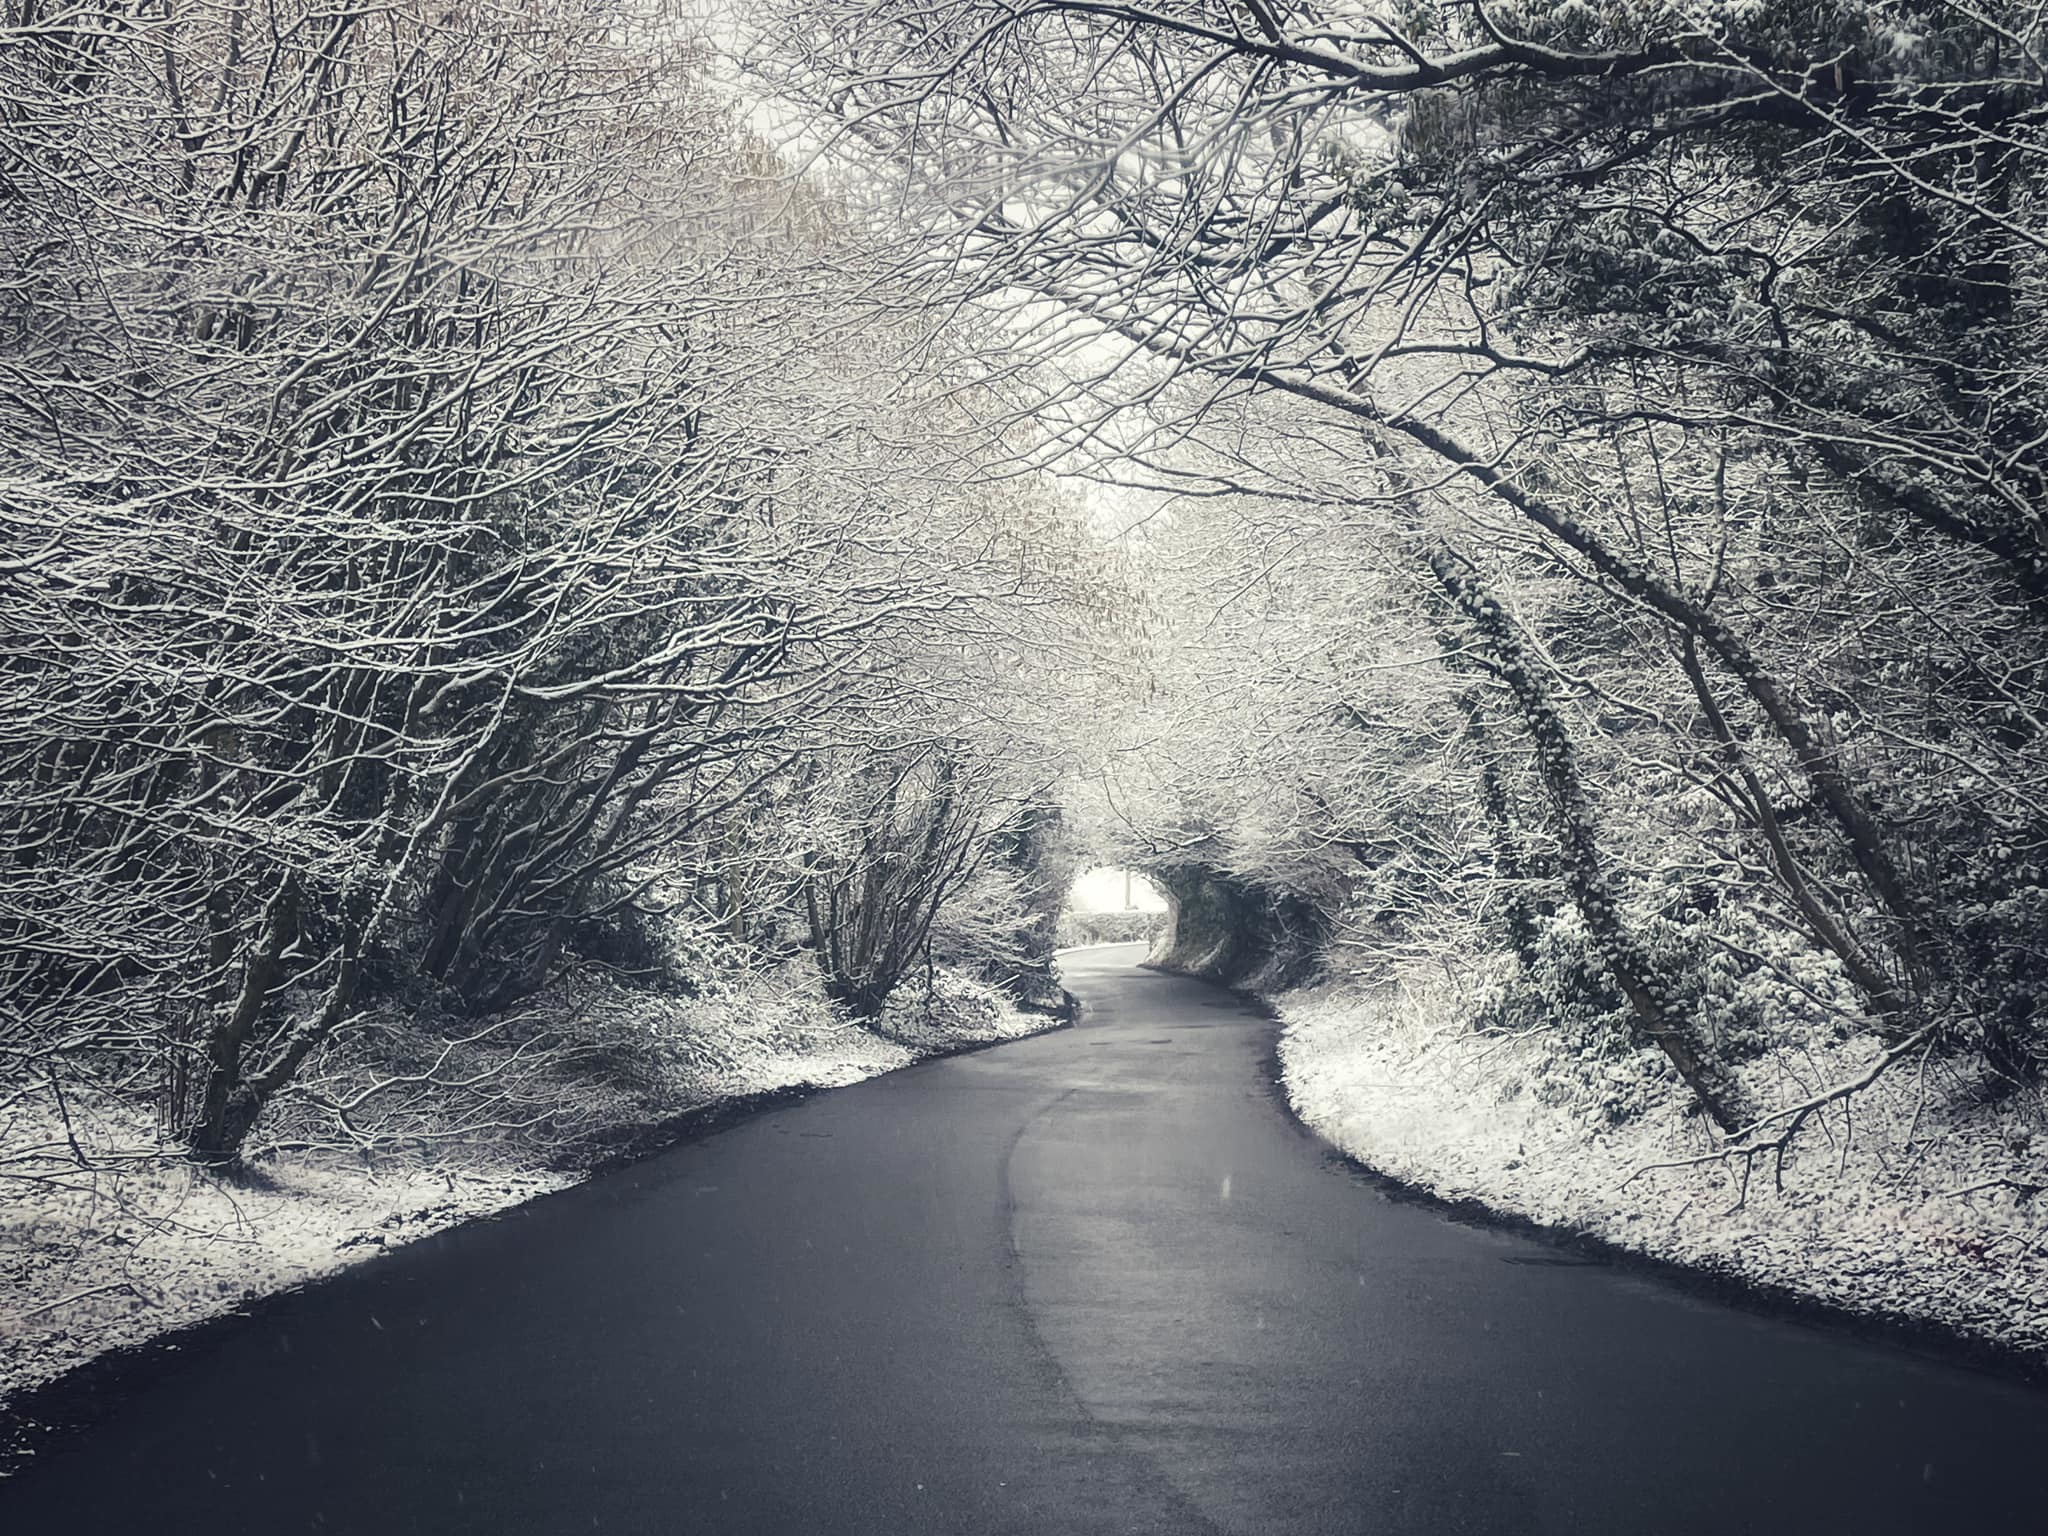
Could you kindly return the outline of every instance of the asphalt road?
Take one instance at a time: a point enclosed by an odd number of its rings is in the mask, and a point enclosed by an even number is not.
[[[761,1117],[502,1218],[423,1242],[310,1291],[204,1347],[0,1488],[0,1530],[11,1536],[527,1533],[1233,1533],[2000,1533],[2048,1530],[2048,1394],[1825,1329],[1765,1318],[1379,1197],[1287,1119],[1266,1076],[1269,1026],[1203,985],[1134,970],[1129,948],[1070,957],[1069,980],[1088,1008],[1078,1028],[888,1076]]]

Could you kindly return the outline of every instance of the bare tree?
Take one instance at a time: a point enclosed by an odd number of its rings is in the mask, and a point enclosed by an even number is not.
[[[580,933],[634,907],[664,853],[752,803],[793,757],[792,734],[850,714],[879,647],[1017,591],[1014,552],[960,486],[977,431],[933,327],[877,330],[824,298],[868,279],[828,209],[730,119],[673,20],[610,5],[510,13],[413,7],[222,4],[0,11],[1,236],[13,277],[0,292],[7,652],[0,744],[0,970],[10,1074],[62,1075],[155,1100],[168,1132],[204,1161],[234,1161],[265,1107],[367,1009],[436,988],[469,1015],[499,1008],[547,978]]]

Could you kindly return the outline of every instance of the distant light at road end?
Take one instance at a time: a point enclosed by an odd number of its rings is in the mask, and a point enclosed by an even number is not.
[[[1102,866],[1087,871],[1075,880],[1069,891],[1068,904],[1071,910],[1088,913],[1124,911],[1161,912],[1167,910],[1167,899],[1149,879],[1137,871],[1111,866]]]

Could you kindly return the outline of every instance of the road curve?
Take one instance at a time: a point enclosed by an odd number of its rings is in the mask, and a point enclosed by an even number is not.
[[[1819,1328],[1756,1316],[1379,1197],[1287,1119],[1266,1076],[1270,1026],[1202,984],[1138,971],[1130,947],[1069,956],[1068,981],[1087,1007],[1077,1028],[905,1071],[778,1111],[497,1219],[431,1239],[314,1288],[203,1347],[0,1487],[0,1528],[13,1536],[337,1533],[775,1533],[779,1536],[1200,1533],[1984,1533],[2041,1529],[2048,1394]]]

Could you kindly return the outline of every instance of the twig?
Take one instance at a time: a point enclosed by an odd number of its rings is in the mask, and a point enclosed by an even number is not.
[[[150,1299],[134,1282],[118,1281],[88,1288],[25,1310],[20,1316],[27,1318],[58,1309],[97,1295],[113,1292],[126,1292],[147,1303]]]
[[[2029,1181],[2006,1176],[1998,1176],[1960,1187],[1938,1192],[1944,1198],[1962,1197],[1988,1189],[2003,1187],[2012,1189],[2023,1198],[2030,1198],[2048,1189],[2048,1183]]]
[[[1694,1167],[1741,1157],[1745,1166],[1741,1192],[1746,1200],[1749,1169],[1758,1155],[1767,1152],[1774,1154],[1774,1187],[1782,1192],[1783,1160],[1792,1140],[1816,1112],[1867,1088],[1899,1060],[1919,1049],[1931,1048],[1938,1027],[1930,1023],[1888,1049],[1861,1072],[1797,1104],[1787,1106],[1760,1117],[1714,1151],[1695,1157],[1648,1164],[1634,1171],[1623,1181],[1622,1188],[1650,1171]],[[1782,1128],[1770,1136],[1759,1135],[1766,1127],[1782,1122]]]
[[[84,1152],[78,1142],[56,1068],[53,1062],[48,1069],[50,1087],[57,1107],[67,1143],[80,1168],[93,1169],[94,1165]]]

